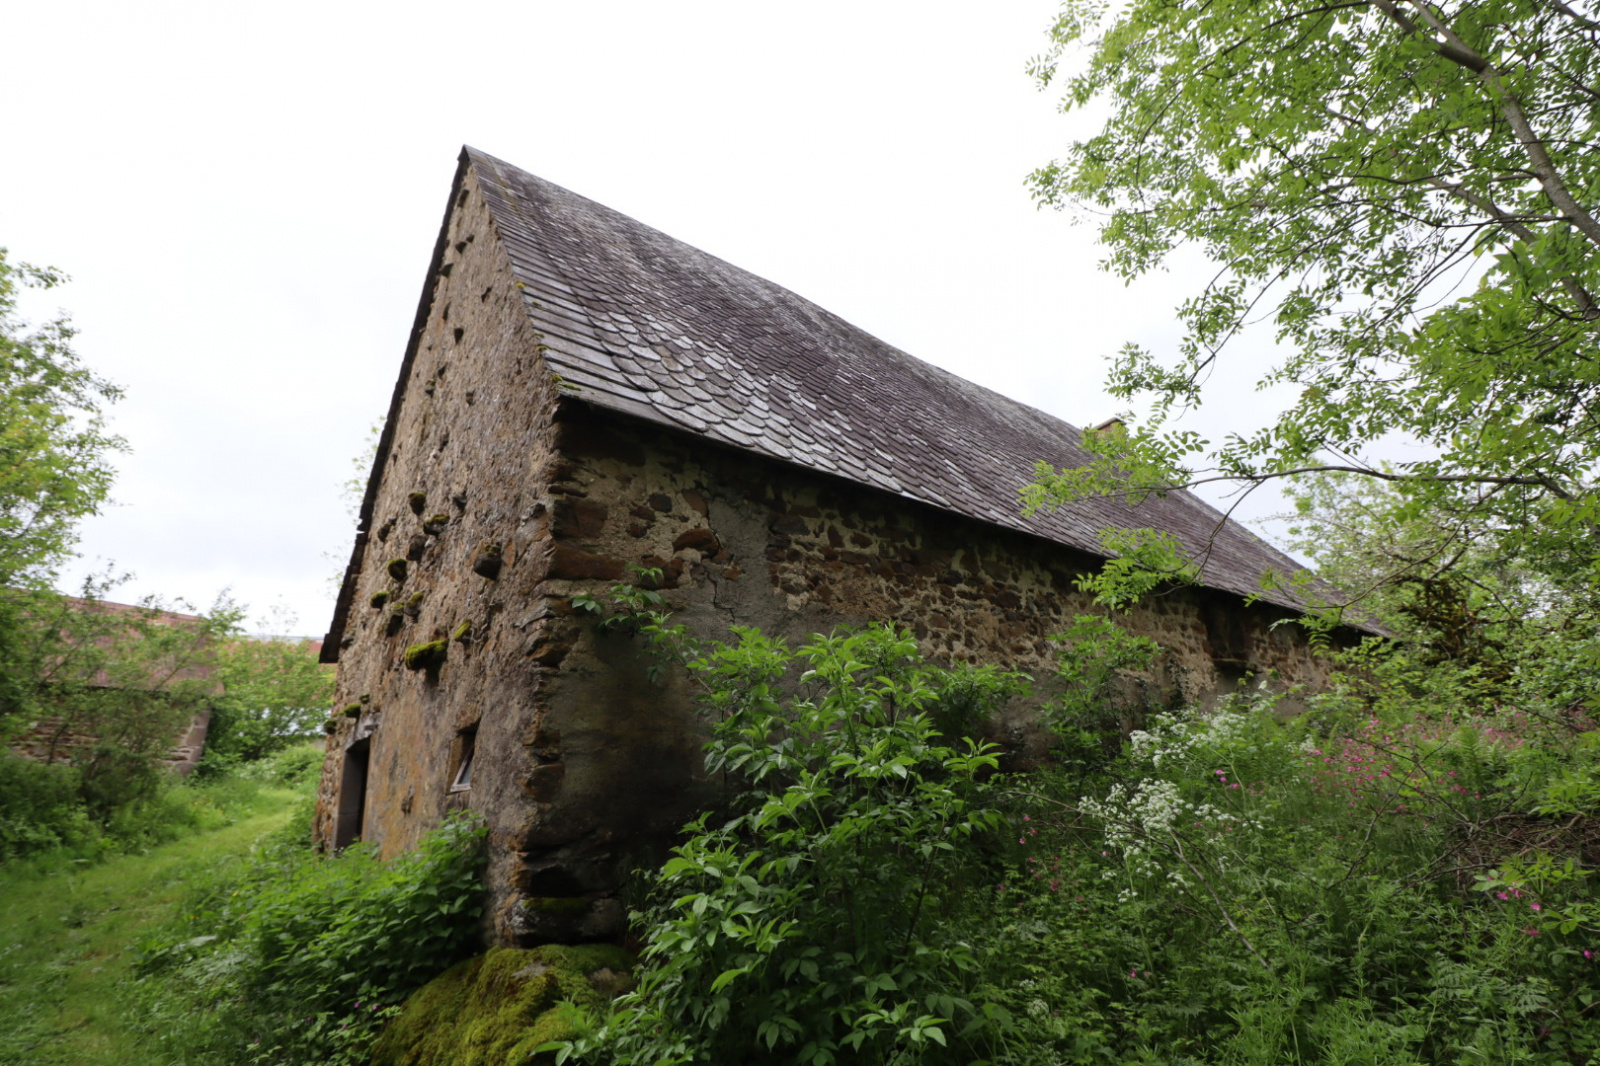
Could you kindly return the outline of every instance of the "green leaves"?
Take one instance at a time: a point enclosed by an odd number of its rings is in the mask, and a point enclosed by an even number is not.
[[[70,346],[75,331],[63,316],[32,329],[16,316],[20,288],[50,289],[66,280],[59,272],[10,261],[0,247],[0,589],[18,586],[47,587],[57,565],[70,554],[78,520],[97,511],[107,494],[114,474],[108,456],[127,447],[121,438],[106,432],[101,409],[120,397],[122,391],[83,366]]]
[[[971,951],[943,932],[975,863],[977,838],[1001,825],[1001,815],[985,804],[997,758],[988,745],[948,746],[934,719],[961,720],[1018,691],[1019,678],[993,670],[946,671],[924,664],[910,635],[878,628],[816,637],[797,650],[754,629],[736,629],[732,641],[705,646],[688,668],[707,687],[703,705],[711,719],[706,769],[726,778],[729,807],[687,826],[688,838],[652,879],[651,903],[634,918],[648,930],[642,983],[589,1051],[622,1063],[742,1061],[753,1056],[786,1062],[895,1061],[914,1055],[933,1061],[969,1062],[990,1031],[986,1017],[958,993]],[[943,1028],[957,1012],[968,1022],[959,1041]]]
[[[1588,545],[1600,442],[1600,151],[1595,151],[1600,120],[1600,25],[1569,5],[1518,2],[1310,4],[1286,0],[1134,0],[1109,16],[1103,3],[1068,0],[1054,29],[1054,50],[1031,68],[1042,83],[1064,84],[1065,108],[1110,104],[1107,123],[1030,179],[1039,201],[1097,214],[1111,270],[1128,278],[1151,272],[1181,245],[1198,245],[1220,267],[1216,279],[1177,308],[1188,334],[1175,354],[1123,350],[1110,373],[1114,393],[1150,400],[1154,416],[1110,458],[1102,448],[1082,470],[1041,471],[1030,507],[1114,489],[1119,466],[1134,493],[1187,484],[1212,474],[1250,484],[1309,466],[1376,470],[1361,458],[1378,440],[1399,435],[1424,446],[1388,473],[1408,495],[1478,509],[1490,534],[1520,544],[1534,526]],[[1205,381],[1233,338],[1257,322],[1272,330],[1282,358],[1262,382],[1299,385],[1299,398],[1275,425],[1246,429],[1215,446],[1174,434],[1170,421],[1205,398]]]

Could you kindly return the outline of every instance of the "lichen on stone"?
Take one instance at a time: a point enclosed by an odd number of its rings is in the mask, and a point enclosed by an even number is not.
[[[554,1060],[551,1054],[532,1055],[540,1045],[577,1036],[580,1013],[601,1014],[612,997],[631,986],[632,955],[612,945],[550,946],[527,950],[492,948],[487,954],[457,965],[412,995],[380,1037],[373,1051],[372,1066],[502,1066],[507,1063],[545,1064]]]
[[[404,651],[404,662],[406,667],[413,670],[431,670],[445,662],[448,650],[448,641],[440,639],[433,641],[411,645]]]

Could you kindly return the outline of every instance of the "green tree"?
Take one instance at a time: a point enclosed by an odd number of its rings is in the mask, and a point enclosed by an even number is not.
[[[320,735],[334,688],[333,668],[319,664],[317,648],[311,641],[286,639],[245,639],[235,636],[218,649],[213,677],[223,690],[214,698],[206,756],[206,766],[224,766],[265,757],[295,742]]]
[[[18,316],[18,296],[24,288],[50,289],[66,280],[58,271],[10,261],[4,248],[0,248],[0,587],[47,585],[57,565],[69,555],[76,538],[76,523],[99,509],[115,475],[108,456],[127,447],[121,438],[106,432],[102,407],[120,398],[120,390],[84,366],[70,345],[76,331],[63,315],[33,329]]]
[[[1218,266],[1214,280],[1178,307],[1187,337],[1170,356],[1129,346],[1114,363],[1110,386],[1120,397],[1154,396],[1152,419],[1126,436],[1088,435],[1095,461],[1080,470],[1042,470],[1028,502],[1037,506],[1096,492],[1163,489],[1225,479],[1249,487],[1298,472],[1348,471],[1393,484],[1412,507],[1443,508],[1517,555],[1538,551],[1546,568],[1590,575],[1600,502],[1594,488],[1600,420],[1600,144],[1600,22],[1590,4],[1543,0],[1132,0],[1111,10],[1105,0],[1067,0],[1053,31],[1054,48],[1033,66],[1042,83],[1064,80],[1066,110],[1110,104],[1104,128],[1031,177],[1040,201],[1099,214],[1109,270],[1130,279],[1158,268],[1179,245],[1198,245]],[[1262,383],[1296,385],[1299,397],[1275,425],[1210,442],[1175,422],[1199,402],[1225,344],[1256,321],[1269,321],[1282,355]],[[1422,443],[1421,457],[1383,468],[1369,459],[1373,443],[1396,434]]]
[[[0,738],[11,732],[27,709],[28,696],[35,687],[27,666],[28,619],[41,611],[40,592],[49,588],[58,565],[71,554],[78,520],[96,512],[108,492],[114,474],[108,457],[125,448],[124,441],[106,431],[101,409],[121,396],[118,389],[82,365],[71,347],[74,330],[64,315],[33,328],[19,316],[18,302],[23,289],[50,289],[65,280],[59,272],[12,261],[0,247]]]

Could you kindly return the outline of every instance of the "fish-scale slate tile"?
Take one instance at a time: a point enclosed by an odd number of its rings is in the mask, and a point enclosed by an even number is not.
[[[1136,499],[1117,496],[1075,501],[1056,512],[1025,517],[1017,501],[1037,462],[1073,467],[1087,462],[1076,427],[911,357],[791,292],[486,154],[467,149],[520,280],[532,298],[524,304],[536,328],[567,338],[547,353],[554,372],[584,384],[578,399],[697,433],[710,440],[844,477],[960,514],[1103,555],[1098,533],[1109,527],[1153,527],[1173,533],[1202,566],[1205,584],[1241,595],[1257,594],[1265,571],[1288,574],[1300,569],[1291,560],[1188,493],[1178,491]],[[1294,591],[1279,589],[1262,597],[1287,607],[1302,606]]]

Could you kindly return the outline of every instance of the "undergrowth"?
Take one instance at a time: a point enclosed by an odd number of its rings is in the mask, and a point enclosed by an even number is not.
[[[358,845],[330,857],[309,850],[309,805],[295,824],[191,894],[168,925],[144,940],[136,968],[142,979],[132,993],[147,1024],[147,1036],[171,1061],[192,1064],[283,1066],[366,1063],[375,1035],[407,995],[450,965],[478,951],[482,824],[467,818],[455,818],[426,836],[415,851],[384,863],[369,846]]]
[[[989,750],[941,733],[940,701],[960,675],[921,662],[912,640],[882,629],[818,639],[796,650],[747,629],[728,644],[684,645],[682,631],[644,614],[640,631],[674,648],[703,691],[710,738],[706,768],[728,780],[734,801],[695,822],[633,916],[644,943],[641,983],[580,1039],[554,1047],[559,1061],[602,1063],[926,1063],[1403,1066],[1425,1063],[1593,1066],[1600,1061],[1600,913],[1590,881],[1600,850],[1600,744],[1585,713],[1527,715],[1506,705],[1439,698],[1439,690],[1370,676],[1311,700],[1311,711],[1285,721],[1269,688],[1240,693],[1215,708],[1152,716],[1106,759],[1072,731],[1071,713],[1105,716],[1106,707],[1062,701],[1053,710],[1067,746],[1057,768],[1011,779],[996,775]],[[1116,652],[1086,627],[1069,653],[1106,659]],[[1010,695],[1013,675],[989,674],[994,701]]]
[[[98,818],[81,799],[77,769],[68,764],[43,764],[0,752],[0,879],[45,876],[119,855],[135,853],[191,835],[222,828],[257,811],[264,790],[306,787],[310,778],[303,768],[311,751],[320,767],[320,751],[308,746],[288,750],[226,776],[182,779],[163,775],[148,794],[117,805]]]

